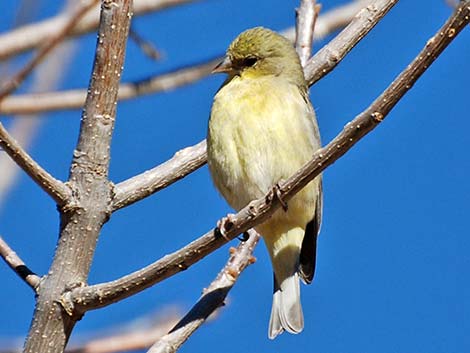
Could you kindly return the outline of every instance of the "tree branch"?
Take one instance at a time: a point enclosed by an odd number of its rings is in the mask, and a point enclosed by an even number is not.
[[[171,90],[187,84],[196,82],[210,74],[213,68],[222,58],[216,58],[204,63],[171,71],[162,75],[158,75],[142,80],[121,84],[119,91],[119,100],[131,99],[141,95]],[[4,101],[0,102],[0,114],[27,114],[69,109],[77,109],[83,106],[86,95],[86,89],[79,89],[56,92],[33,94],[26,94],[7,97]],[[354,16],[372,0],[359,0],[339,7],[320,15],[315,24],[314,40],[318,40],[338,29],[342,28],[349,23]],[[294,28],[281,32],[291,40],[295,39]],[[317,65],[319,73],[327,63],[319,61],[312,66],[313,71]],[[349,43],[352,47],[357,43]]]
[[[239,277],[242,271],[249,265],[256,261],[252,254],[255,247],[260,239],[260,235],[253,230],[248,231],[249,238],[239,244],[237,248],[230,248],[231,255],[228,261],[216,278],[203,293],[202,297],[198,301],[186,315],[173,327],[169,333],[162,337],[149,349],[147,353],[175,353],[186,341],[206,320],[206,319],[220,307],[224,305],[225,299]]]
[[[5,84],[0,91],[0,102],[7,96],[16,90],[24,80],[34,69],[50,52],[55,47],[56,47],[73,28],[80,19],[96,4],[98,0],[89,0],[84,4],[76,9],[76,10],[66,14],[66,19],[63,25],[59,27],[59,30],[47,41],[45,45],[40,48],[34,57]]]
[[[65,293],[62,297],[63,304],[79,313],[105,306],[124,299],[177,273],[184,270],[227,242],[231,239],[269,218],[280,206],[278,197],[271,191],[264,197],[253,201],[231,218],[231,222],[224,231],[224,237],[212,230],[190,244],[142,269],[114,281],[75,289]],[[470,21],[470,0],[460,2],[459,6],[444,25],[427,43],[423,50],[376,100],[353,120],[346,125],[342,132],[335,137],[329,144],[315,152],[310,161],[290,178],[279,185],[279,195],[283,200],[287,201],[324,170],[348,151],[364,136],[378,125],[438,56]]]
[[[302,67],[304,67],[307,61],[311,57],[314,29],[316,20],[318,16],[321,6],[316,4],[316,0],[301,0],[300,6],[296,11],[296,37],[295,42],[296,50],[299,56]]]
[[[112,211],[115,211],[140,200],[174,183],[202,166],[206,163],[206,142],[205,140],[193,146],[188,147],[179,151],[169,160],[150,170],[131,178],[116,185],[114,189],[115,194],[112,206]]]
[[[213,59],[207,62],[189,67],[181,68],[138,81],[121,84],[119,88],[118,99],[123,100],[131,99],[143,95],[158,92],[164,92],[172,90],[187,84],[196,82],[210,74],[215,65],[221,60]],[[19,95],[7,98],[2,102],[0,102],[0,113],[5,114],[27,114],[60,110],[75,109],[82,107],[84,103],[87,92],[83,89],[45,93]]]
[[[10,57],[32,49],[39,46],[56,33],[63,23],[68,17],[61,14],[52,18],[16,29],[0,36],[0,62]],[[167,8],[192,2],[192,0],[136,0],[134,6],[134,11],[135,15],[140,15],[154,11],[158,11]],[[96,30],[98,26],[100,17],[99,6],[96,6],[96,8],[78,22],[71,32],[68,35],[68,37],[81,35]]]
[[[0,146],[31,178],[35,182],[47,193],[52,197],[59,206],[63,206],[68,203],[71,198],[71,190],[63,183],[55,178],[46,171],[25,152],[21,147],[8,133],[4,126],[0,122]]]
[[[324,47],[313,57],[308,61],[304,69],[305,76],[309,86],[313,85],[317,81],[331,71],[355,46],[385,15],[399,0],[375,0],[369,5],[361,10],[343,31]]]
[[[40,282],[40,277],[30,270],[23,261],[9,246],[3,239],[0,235],[0,255],[9,267],[27,284],[35,291]]]

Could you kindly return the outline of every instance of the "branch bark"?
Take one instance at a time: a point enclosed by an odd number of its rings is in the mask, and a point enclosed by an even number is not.
[[[23,261],[9,246],[3,239],[0,235],[0,255],[10,268],[27,284],[35,291],[40,282],[40,277],[30,270]]]
[[[84,285],[87,279],[100,230],[109,217],[109,205],[111,200],[112,188],[108,178],[110,141],[115,120],[117,95],[124,57],[128,32],[132,15],[132,0],[103,0],[95,59],[90,86],[82,118],[79,139],[70,170],[69,185],[73,191],[74,203],[61,212],[61,233],[53,261],[48,274],[39,286],[34,316],[23,352],[34,353],[38,352],[57,353],[63,352],[73,327],[81,315],[67,315],[58,303],[61,294],[67,289]]]
[[[342,132],[324,147],[315,152],[310,161],[289,179],[279,184],[277,192],[284,201],[288,201],[292,197],[325,169],[332,164],[354,146],[357,142],[378,125],[432,63],[470,21],[470,0],[460,2],[459,6],[444,25],[426,44],[424,48],[418,55],[392,83],[368,108],[346,125]],[[69,309],[80,313],[108,305],[126,298],[175,274],[187,268],[241,233],[264,221],[280,207],[279,199],[272,190],[265,197],[253,201],[243,209],[231,218],[232,223],[224,223],[228,226],[224,231],[224,237],[214,230],[209,231],[204,235],[181,249],[165,257],[142,269],[114,281],[71,290],[62,296],[62,301]]]
[[[253,257],[254,249],[260,239],[260,235],[253,230],[248,231],[249,238],[239,244],[237,248],[230,248],[231,255],[228,261],[216,278],[203,293],[202,297],[198,301],[186,315],[172,328],[170,332],[162,337],[149,349],[147,353],[175,353],[187,340],[206,320],[206,319],[220,307],[224,305],[225,299],[239,277],[242,271],[248,266],[257,260]]]

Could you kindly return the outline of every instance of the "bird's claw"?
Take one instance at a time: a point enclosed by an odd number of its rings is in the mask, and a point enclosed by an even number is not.
[[[278,181],[273,187],[273,193],[279,201],[283,210],[286,212],[288,211],[288,206],[287,202],[285,202],[282,196],[280,186]]]
[[[217,221],[216,231],[225,239],[228,241],[232,240],[226,237],[226,231],[230,230],[232,228],[233,224],[232,218],[234,217],[234,214],[229,213],[228,215]]]

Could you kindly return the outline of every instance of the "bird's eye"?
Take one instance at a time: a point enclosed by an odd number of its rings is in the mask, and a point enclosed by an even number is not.
[[[256,61],[257,63],[258,58],[254,57],[248,57],[243,60],[243,66],[247,67],[251,67],[251,66],[255,65]]]

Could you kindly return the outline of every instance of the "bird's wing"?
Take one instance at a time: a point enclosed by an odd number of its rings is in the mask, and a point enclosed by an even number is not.
[[[323,198],[322,182],[320,178],[318,185],[318,196],[316,199],[316,204],[314,216],[311,221],[307,224],[304,237],[302,242],[299,260],[299,274],[304,283],[309,284],[312,282],[315,272],[316,258],[317,238],[320,230],[322,218]]]

